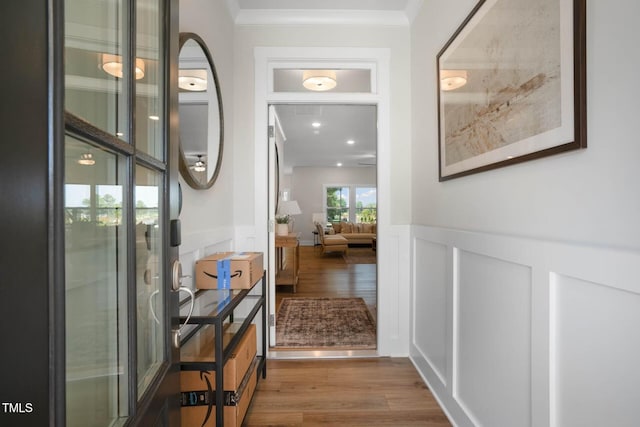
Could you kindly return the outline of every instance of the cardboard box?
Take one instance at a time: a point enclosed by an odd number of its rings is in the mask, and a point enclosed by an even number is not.
[[[227,361],[224,367],[223,390],[236,392],[257,353],[256,324],[251,324]],[[210,383],[213,391],[215,388],[216,371],[188,371],[181,371],[181,391],[207,390]],[[205,334],[198,346],[200,353],[196,355],[192,355],[189,347],[181,351],[181,355],[185,356],[182,361],[207,362],[215,361],[213,328],[208,328],[209,333]],[[222,341],[226,344],[234,334],[226,333]],[[200,337],[194,335],[184,346],[188,347],[190,342]]]
[[[234,396],[234,406],[224,406],[224,427],[241,427],[256,387],[257,383],[257,375],[258,359],[254,357],[254,360],[250,368],[246,373],[238,392]],[[216,427],[215,396],[210,394],[206,395],[200,394],[200,396],[203,400],[202,404],[191,406],[184,406],[185,397],[183,392],[183,405],[181,409],[181,425],[188,427]]]
[[[262,278],[263,272],[263,254],[260,252],[221,252],[209,256],[196,261],[195,272],[195,283],[197,288],[202,289],[250,289],[256,282]]]

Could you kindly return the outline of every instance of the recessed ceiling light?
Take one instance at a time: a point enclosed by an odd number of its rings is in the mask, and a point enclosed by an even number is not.
[[[347,140],[347,144],[352,145],[356,142],[354,140],[350,139],[351,140]]]
[[[317,128],[321,126],[321,123],[319,122],[313,122],[312,125],[312,127]]]
[[[160,120],[159,119],[159,116],[152,115],[148,117],[150,118],[149,119],[156,121]]]
[[[340,163],[339,161],[336,165],[337,167],[341,167],[342,165],[341,161]]]

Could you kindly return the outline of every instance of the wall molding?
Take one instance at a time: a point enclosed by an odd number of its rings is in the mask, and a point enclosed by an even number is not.
[[[636,338],[640,313],[640,252],[622,251],[616,248],[599,247],[423,226],[411,226],[411,329],[410,358],[454,424],[459,426],[500,425],[561,426],[605,423],[615,407],[617,425],[632,425],[640,416],[640,409],[636,409],[637,393],[635,385],[640,378],[640,367],[632,361],[640,357],[640,344]],[[425,324],[424,307],[436,312],[429,314],[444,321]],[[444,295],[444,307],[429,304],[439,295]],[[436,362],[429,354],[445,354],[445,361]],[[467,386],[479,378],[482,382],[481,388]],[[434,248],[446,248],[445,256],[439,256]],[[617,392],[601,394],[603,386]],[[434,336],[444,336],[445,340],[434,340]],[[608,343],[602,350],[597,342]],[[459,384],[468,384],[462,392]],[[581,325],[589,325],[587,330],[581,330]]]

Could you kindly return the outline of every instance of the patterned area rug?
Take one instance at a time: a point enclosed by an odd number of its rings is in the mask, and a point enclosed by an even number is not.
[[[376,349],[376,333],[375,322],[362,298],[283,298],[277,314],[276,329],[276,342],[278,348],[319,348],[323,347],[340,348]]]
[[[348,254],[343,254],[343,258],[347,264],[376,264],[377,260],[376,256],[376,252],[369,247],[363,247],[361,248],[349,248]]]

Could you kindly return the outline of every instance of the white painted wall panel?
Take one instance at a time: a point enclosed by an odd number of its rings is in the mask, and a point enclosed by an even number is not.
[[[415,365],[455,425],[460,426],[530,426],[535,427],[636,426],[640,417],[640,364],[640,258],[640,252],[471,232],[433,227],[415,226],[411,230],[414,263],[412,285],[415,307],[428,300],[425,288],[432,282],[445,280],[445,320],[424,324],[422,319],[435,315],[412,310],[412,336],[410,354]],[[430,360],[428,337],[445,335],[445,379]],[[446,255],[433,255],[439,251],[432,248],[444,248]],[[429,252],[429,262],[421,260]],[[441,309],[428,307],[438,313]]]
[[[446,376],[447,362],[446,358],[447,348],[446,331],[447,313],[447,247],[420,239],[416,239],[415,243],[414,268],[416,276],[425,279],[415,285],[414,295],[412,304],[413,312],[413,345],[427,361],[431,367],[436,373],[443,385],[447,385]]]
[[[456,293],[454,282],[454,297],[457,320],[454,324],[454,340],[457,344],[456,359],[454,363],[454,395],[478,425],[495,427],[530,426],[531,316],[531,272],[530,267],[462,250],[457,255],[459,285]]]
[[[553,275],[553,322],[556,331],[552,347],[552,385],[554,398],[552,404],[552,418],[554,426],[639,426],[640,419],[640,363],[640,294],[617,289],[607,286],[561,275]],[[637,402],[633,406],[628,402]]]

